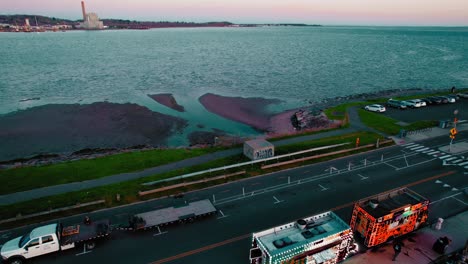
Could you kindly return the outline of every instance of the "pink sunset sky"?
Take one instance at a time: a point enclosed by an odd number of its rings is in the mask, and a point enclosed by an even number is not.
[[[228,1],[224,0],[87,0],[86,5],[87,12],[96,12],[100,18],[116,18],[136,20],[167,21],[228,21],[236,23],[300,23],[334,25],[375,25],[468,26],[468,0],[232,0]],[[80,0],[0,0],[0,14],[33,14],[72,19],[81,19],[81,5]]]

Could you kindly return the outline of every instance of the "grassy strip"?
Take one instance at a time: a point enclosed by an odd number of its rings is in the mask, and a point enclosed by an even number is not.
[[[391,135],[397,135],[401,129],[407,130],[407,131],[411,130],[415,130],[424,128],[436,126],[438,121],[418,121],[411,124],[407,126],[401,126],[395,123],[399,122],[392,118],[385,116],[381,114],[367,111],[363,109],[358,109],[359,117],[360,115],[361,122],[367,126]]]
[[[0,180],[3,184],[0,187],[0,194],[5,194],[28,190],[42,187],[94,179],[116,174],[130,172],[139,171],[151,167],[158,166],[202,155],[219,150],[219,148],[207,148],[203,149],[163,149],[123,153],[94,159],[90,159],[66,162],[50,165],[0,170]]]
[[[285,168],[290,168],[301,165],[310,164],[339,157],[337,156],[314,160],[292,165],[264,170],[260,170],[260,164],[202,175],[188,179],[168,183],[168,182],[152,186],[142,186],[141,183],[168,178],[184,174],[216,167],[247,161],[247,158],[242,155],[237,155],[231,157],[220,159],[188,168],[181,169],[167,173],[155,175],[141,179],[99,187],[84,191],[80,191],[27,201],[11,205],[0,207],[0,218],[4,219],[14,217],[19,213],[24,215],[52,209],[101,199],[105,199],[106,203],[93,209],[116,206],[157,197],[161,197],[181,192],[185,192],[219,184],[244,178],[281,170]],[[333,144],[337,142],[343,143],[347,141],[354,142],[356,137],[361,138],[361,144],[373,143],[380,136],[367,132],[339,136],[312,141],[299,143],[287,146],[281,147],[276,150],[286,154],[289,151]],[[198,180],[212,177],[241,170],[242,169],[247,170],[246,174],[233,177],[228,179],[224,179],[187,186],[143,197],[138,197],[138,191],[143,191],[188,181]],[[1,227],[7,227],[13,225],[20,225],[37,221],[37,219],[32,220],[21,220]],[[84,211],[78,211],[74,210],[59,214],[49,215],[48,218],[70,215]],[[116,198],[116,194],[120,194],[121,200],[117,202]],[[355,144],[349,144],[346,148],[352,148]],[[308,155],[314,155],[319,153],[317,151]]]
[[[348,107],[357,106],[362,106],[367,104],[367,102],[354,102],[350,103],[347,103],[336,106],[329,108],[325,109],[324,112],[329,119],[336,120],[344,120],[346,116],[347,109]]]

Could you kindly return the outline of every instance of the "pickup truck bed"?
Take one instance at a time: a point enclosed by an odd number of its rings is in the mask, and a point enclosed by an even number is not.
[[[108,236],[110,232],[110,222],[107,218],[103,220],[93,221],[90,225],[82,224],[70,227],[63,227],[60,232],[61,236],[61,245],[65,245],[67,244],[83,242],[89,240],[106,236]],[[70,230],[75,230],[75,232],[66,232]]]

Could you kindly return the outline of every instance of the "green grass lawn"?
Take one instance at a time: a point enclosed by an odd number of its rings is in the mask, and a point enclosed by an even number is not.
[[[138,171],[152,167],[166,164],[198,156],[219,150],[219,148],[207,148],[203,149],[162,149],[118,154],[100,158],[66,162],[50,165],[18,168],[14,169],[0,170],[0,182],[4,183],[0,187],[0,194],[4,194],[33,189],[48,186],[99,178],[115,174]]]
[[[111,207],[134,202],[154,197],[163,196],[179,192],[184,192],[198,188],[203,188],[212,185],[265,173],[279,170],[282,168],[277,168],[266,171],[260,170],[260,164],[231,169],[227,171],[220,171],[197,176],[190,179],[186,179],[183,181],[191,181],[199,179],[214,177],[220,175],[242,170],[247,170],[246,175],[237,176],[229,179],[177,189],[142,198],[138,196],[138,191],[142,191],[170,185],[182,182],[181,180],[170,182],[160,183],[154,186],[143,186],[142,183],[164,179],[198,171],[221,167],[227,165],[248,161],[246,157],[242,155],[236,155],[229,157],[216,160],[188,168],[180,169],[139,179],[95,188],[28,201],[6,206],[0,206],[0,218],[3,219],[13,217],[20,213],[24,215],[47,210],[50,208],[58,208],[102,199],[106,199],[106,204],[98,207]],[[315,147],[347,142],[353,143],[340,148],[353,148],[355,140],[359,136],[362,145],[375,142],[381,136],[368,132],[359,132],[346,135],[331,137],[318,140],[303,142],[277,148],[277,153],[286,153]],[[122,200],[118,203],[115,198],[116,194],[120,194]],[[321,161],[321,159],[308,162],[312,163]],[[328,157],[325,159],[331,159],[334,157]],[[314,155],[318,153],[312,153],[309,155]]]
[[[332,107],[325,109],[324,112],[329,119],[336,120],[344,120],[346,116],[347,108],[353,106],[362,106],[367,104],[367,102],[351,102],[353,103],[348,103],[342,104]]]

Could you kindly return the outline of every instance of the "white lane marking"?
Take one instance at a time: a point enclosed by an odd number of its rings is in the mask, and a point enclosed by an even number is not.
[[[449,161],[459,158],[457,157],[450,157],[452,158],[445,159],[445,161]]]
[[[437,184],[444,183],[442,181],[438,180],[436,180],[435,183]]]
[[[320,184],[317,186],[321,187],[321,191],[325,191],[329,189],[330,188],[327,188],[323,186]]]
[[[418,152],[428,151],[426,150],[430,149],[426,147],[426,148],[415,150]]]
[[[161,230],[159,226],[157,226],[158,231],[159,232],[152,235],[155,236],[161,235],[167,233],[167,231],[161,232]]]
[[[453,156],[449,155],[443,155],[445,156],[440,156],[439,159],[445,159]]]
[[[368,179],[368,177],[366,177],[360,174],[356,174],[361,177],[361,181],[362,180]]]
[[[389,166],[394,168],[395,169],[399,169],[399,167],[397,167],[386,162],[383,163]]]
[[[410,148],[410,150],[414,151],[424,148],[424,146],[416,146],[418,147]]]
[[[462,166],[463,166],[467,164],[468,164],[468,160],[467,162],[463,162],[457,165]]]
[[[408,168],[415,166],[416,166],[426,163],[436,160],[436,158],[428,160],[418,163],[412,164],[402,168],[398,168],[395,170],[400,170]]]
[[[460,159],[452,161],[452,163],[456,164],[462,161],[463,161],[463,159]]]
[[[460,189],[458,189],[454,187],[453,187],[451,191],[458,191]]]
[[[416,143],[412,142],[411,143],[407,143],[402,146],[407,147],[414,145],[416,145]]]
[[[455,197],[451,197],[454,199],[464,204],[464,205],[468,205],[468,204],[461,200]]]
[[[93,252],[91,250],[87,251],[86,248],[86,243],[84,243],[83,246],[83,252],[76,254],[75,255],[77,256],[82,255]]]
[[[220,209],[219,211],[222,216],[217,218],[218,219],[220,219],[228,217],[230,215],[224,215],[224,214]]]
[[[452,187],[450,185],[446,184],[444,184],[443,187],[447,188]]]
[[[452,198],[458,195],[462,194],[462,192],[460,192],[446,197],[444,197],[438,200],[430,202],[430,204],[432,204],[448,199]]]
[[[284,201],[282,200],[277,199],[274,195],[273,197],[275,200],[274,204],[280,203]]]
[[[424,151],[421,153],[427,154],[429,154],[427,153],[434,151],[431,149]]]

